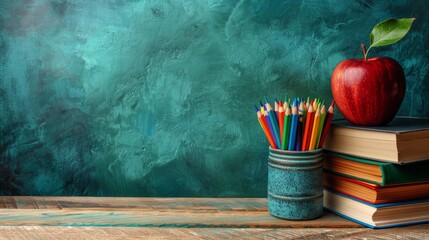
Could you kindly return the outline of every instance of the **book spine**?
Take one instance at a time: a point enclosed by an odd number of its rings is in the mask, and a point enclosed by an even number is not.
[[[427,170],[429,167],[429,161],[422,162],[402,165],[395,164],[391,164],[379,165],[382,173],[382,181],[381,185],[386,186],[394,184],[398,184],[412,182],[429,181],[429,176]]]
[[[386,166],[387,165],[381,165],[379,166],[380,168],[382,177],[381,178],[382,180],[380,184],[381,186],[385,186],[389,182],[390,176],[388,169]]]

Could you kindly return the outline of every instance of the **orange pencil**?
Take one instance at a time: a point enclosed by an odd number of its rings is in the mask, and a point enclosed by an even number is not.
[[[334,107],[335,103],[333,100],[327,112],[327,114],[324,125],[323,131],[322,131],[318,147],[321,148],[323,145],[323,143],[328,133],[329,128],[334,114]]]
[[[302,151],[305,151],[309,149],[310,140],[311,136],[312,129],[314,117],[314,113],[313,109],[312,104],[309,104],[309,108],[308,109],[306,118],[302,144]]]
[[[276,147],[274,140],[269,131],[269,130],[265,117],[260,116],[262,117],[258,118],[260,119],[264,132],[268,140],[271,147],[271,148],[275,149]]]
[[[258,111],[258,109],[255,105],[255,110],[257,110],[257,114],[258,120],[262,128],[264,133],[266,136],[267,140],[268,140],[271,147],[271,148],[275,149],[276,147],[273,139],[270,133],[265,119],[262,115],[260,111]]]
[[[314,150],[316,146],[315,147],[317,140],[318,134],[318,130],[320,122],[321,114],[320,110],[320,106],[318,106],[316,112],[314,116],[313,126],[311,136],[309,147],[309,150]]]

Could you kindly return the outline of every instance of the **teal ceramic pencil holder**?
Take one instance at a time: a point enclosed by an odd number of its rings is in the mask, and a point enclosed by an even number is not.
[[[320,217],[323,213],[323,149],[319,149],[311,151],[287,151],[269,148],[268,163],[268,210],[271,215],[279,218],[293,220],[306,220]]]

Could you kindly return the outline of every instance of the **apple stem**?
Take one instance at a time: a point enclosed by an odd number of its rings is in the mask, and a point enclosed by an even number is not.
[[[365,44],[362,43],[361,46],[364,56],[364,59],[366,62],[367,58],[367,50]]]

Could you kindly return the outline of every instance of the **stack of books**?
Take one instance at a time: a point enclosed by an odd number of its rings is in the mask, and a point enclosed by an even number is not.
[[[351,124],[346,120],[333,120],[327,137],[323,146],[325,150],[324,199],[324,207],[337,214],[372,228],[384,228],[429,222],[429,119],[406,117],[397,117],[386,126],[377,127],[357,126]]]

